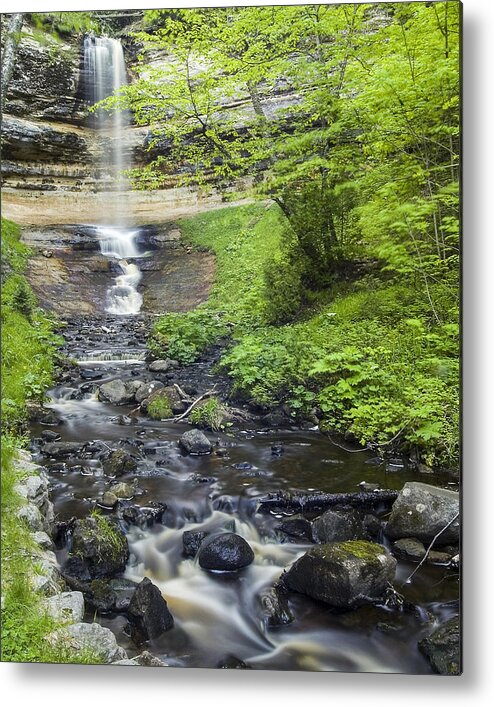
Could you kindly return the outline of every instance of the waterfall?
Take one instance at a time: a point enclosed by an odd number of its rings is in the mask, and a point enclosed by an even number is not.
[[[136,241],[139,231],[128,226],[128,206],[125,202],[124,193],[128,186],[128,182],[124,172],[131,167],[129,156],[124,148],[124,132],[129,123],[129,115],[118,106],[109,113],[100,109],[95,111],[93,125],[101,136],[103,144],[103,152],[100,162],[100,171],[111,180],[113,189],[101,218],[105,225],[98,227],[97,234],[100,244],[101,253],[107,257],[116,259],[122,274],[116,277],[114,283],[108,290],[106,311],[113,314],[134,314],[139,312],[142,305],[142,295],[136,290],[142,276],[138,266],[127,259],[140,257]],[[106,98],[126,85],[127,81],[123,47],[118,39],[88,35],[84,41],[84,69],[87,101],[91,106]]]

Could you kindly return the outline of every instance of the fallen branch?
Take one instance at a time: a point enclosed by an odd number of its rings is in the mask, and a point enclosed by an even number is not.
[[[397,491],[385,489],[367,492],[343,493],[337,493],[331,494],[319,492],[309,493],[292,493],[280,491],[272,493],[257,500],[259,505],[259,510],[279,509],[296,510],[302,510],[322,509],[343,504],[361,507],[372,506],[382,503],[389,504],[393,503],[399,495]]]
[[[174,421],[177,422],[186,417],[195,406],[203,399],[211,395],[215,392],[216,386],[213,386],[212,390],[207,391],[194,401],[185,412],[178,416],[174,418]]]
[[[187,395],[179,385],[178,383],[174,383],[173,385],[183,400],[190,400],[190,396]]]
[[[433,546],[436,541],[440,536],[459,516],[459,511],[453,517],[435,536],[429,545],[426,551],[424,556],[411,574],[404,580],[403,585],[408,584],[426,560]]]

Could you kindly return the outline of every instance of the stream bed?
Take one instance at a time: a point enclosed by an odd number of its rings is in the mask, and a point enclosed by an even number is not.
[[[117,478],[134,486],[132,504],[147,509],[157,502],[167,507],[159,521],[147,527],[120,521],[129,543],[130,557],[123,578],[138,583],[146,576],[159,587],[174,618],[174,627],[145,647],[170,667],[246,667],[261,669],[363,672],[432,673],[431,667],[416,646],[436,623],[458,614],[459,576],[447,566],[423,564],[409,583],[403,583],[417,565],[399,559],[394,586],[414,608],[407,611],[376,604],[343,613],[293,591],[287,598],[294,622],[273,628],[264,619],[259,599],[261,591],[274,584],[286,568],[311,547],[308,542],[288,536],[278,528],[289,512],[260,512],[258,499],[271,491],[284,490],[355,492],[362,481],[377,488],[400,490],[407,481],[416,480],[456,489],[450,477],[424,475],[394,459],[391,465],[368,452],[342,449],[316,428],[303,430],[294,426],[274,427],[252,413],[219,433],[205,432],[214,446],[211,454],[200,456],[185,455],[178,440],[191,427],[184,422],[156,422],[145,415],[135,404],[115,405],[98,400],[97,390],[103,383],[116,379],[177,383],[195,398],[216,384],[221,396],[228,387],[212,370],[213,356],[191,366],[162,374],[149,372],[145,345],[151,319],[145,315],[74,317],[66,323],[64,353],[75,362],[49,394],[48,417],[31,425],[33,457],[47,468],[58,523],[87,516],[95,507],[107,516],[115,513],[101,502],[114,480],[104,474],[98,449],[123,449],[136,459],[138,468]],[[184,557],[182,536],[185,530],[221,531],[233,531],[244,538],[254,551],[254,563],[237,573],[212,573],[201,569],[196,558]],[[139,654],[143,647],[134,645],[126,629],[125,613],[96,613],[88,609],[86,621],[96,621],[111,629],[130,657]],[[74,443],[73,452],[62,459],[45,454],[47,439]],[[67,549],[62,543],[57,550],[60,564],[66,559]],[[375,513],[383,520],[385,510],[377,508]],[[379,541],[388,544],[384,534]]]

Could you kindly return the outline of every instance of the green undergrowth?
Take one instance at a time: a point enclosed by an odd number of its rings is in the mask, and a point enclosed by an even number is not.
[[[12,222],[2,219],[2,248],[1,253],[3,278],[2,282],[1,309],[2,341],[1,339],[2,429],[14,433],[21,431],[26,419],[28,402],[42,402],[46,390],[53,382],[56,347],[62,342],[53,332],[53,321],[37,305],[36,299],[29,284],[23,274],[30,251],[19,239],[19,227]]]
[[[165,315],[156,326],[150,344],[155,355],[167,355],[187,364],[197,358],[206,348],[227,335],[229,344],[219,365],[231,377],[234,396],[267,410],[286,404],[295,421],[317,413],[322,429],[336,433],[351,433],[358,442],[383,452],[406,453],[434,467],[456,466],[458,459],[459,401],[459,360],[457,295],[443,283],[431,283],[426,294],[418,277],[394,274],[374,268],[359,277],[335,279],[325,290],[302,292],[285,260],[290,232],[277,206],[256,205],[210,212],[180,222],[184,239],[197,247],[213,251],[217,258],[217,274],[208,302],[189,313]],[[430,313],[429,298],[435,300],[435,318]],[[290,322],[287,312],[294,310]]]

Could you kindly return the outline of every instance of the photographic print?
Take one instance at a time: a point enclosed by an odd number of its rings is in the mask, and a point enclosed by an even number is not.
[[[5,13],[1,14],[2,321],[1,658],[6,662],[258,670],[460,675],[461,668],[460,545],[460,214],[461,4],[455,0],[60,11]]]

